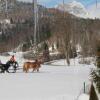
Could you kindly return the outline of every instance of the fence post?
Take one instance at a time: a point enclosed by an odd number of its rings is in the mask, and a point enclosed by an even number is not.
[[[84,83],[84,94],[85,92],[85,81]]]

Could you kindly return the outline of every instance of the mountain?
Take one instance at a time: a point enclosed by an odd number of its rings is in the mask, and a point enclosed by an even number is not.
[[[60,4],[56,6],[56,8],[63,11],[64,10],[76,16],[86,18],[88,17],[88,12],[87,12],[85,7],[79,2],[75,1],[72,2],[64,4]]]

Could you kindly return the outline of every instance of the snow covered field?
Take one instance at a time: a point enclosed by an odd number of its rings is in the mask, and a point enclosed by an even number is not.
[[[80,92],[83,88],[83,84],[85,81],[87,85],[88,84],[90,83],[89,79],[89,75],[90,69],[94,66],[88,65],[82,65],[78,64],[77,59],[75,60],[71,60],[71,67],[67,66],[65,60],[60,60],[55,62],[50,65],[42,65],[41,69],[40,67],[40,72],[28,73],[23,73],[23,71],[21,70],[16,73],[10,73],[0,74],[0,100],[77,100],[77,96],[81,93]],[[22,58],[21,54],[17,55],[16,54],[16,58],[21,66],[22,66],[24,61],[26,61]],[[4,63],[11,57],[4,57],[0,56],[1,61]]]

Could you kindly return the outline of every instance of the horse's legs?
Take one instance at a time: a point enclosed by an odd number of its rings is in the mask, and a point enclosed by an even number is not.
[[[33,72],[37,69],[33,67],[33,71],[31,72]]]
[[[32,72],[36,71],[35,70],[35,69],[34,67]]]
[[[39,68],[37,68],[37,72],[39,72]]]
[[[27,73],[29,69],[28,68],[24,68],[24,71]]]
[[[28,69],[26,69],[25,71],[27,74],[28,70]]]
[[[39,72],[39,68],[42,66],[38,65],[37,68],[37,72]]]

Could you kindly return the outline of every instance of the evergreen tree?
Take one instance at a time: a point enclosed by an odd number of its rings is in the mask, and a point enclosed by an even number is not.
[[[96,64],[97,70],[92,72],[91,74],[92,74],[93,79],[94,83],[95,81],[96,87],[97,88],[99,93],[100,93],[100,47],[97,47],[97,51]]]
[[[94,87],[92,83],[90,91],[90,96],[89,100],[100,100],[98,98]]]

